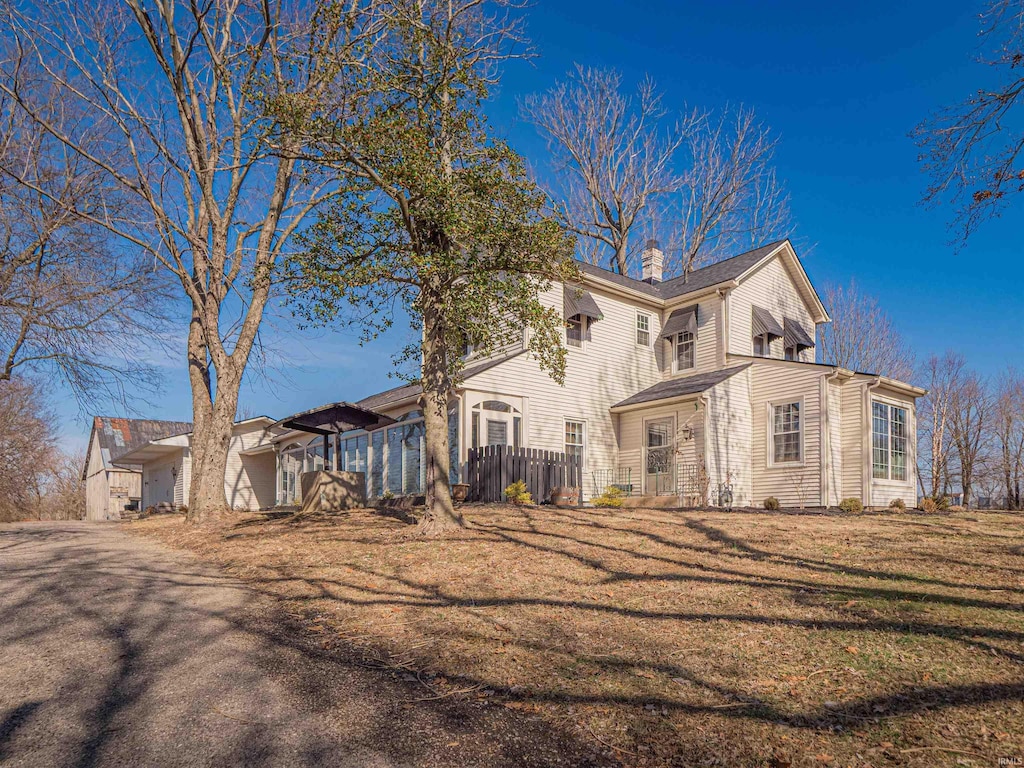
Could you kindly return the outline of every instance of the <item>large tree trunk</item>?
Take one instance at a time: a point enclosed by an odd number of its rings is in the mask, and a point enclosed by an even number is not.
[[[451,388],[447,369],[443,327],[441,325],[437,294],[425,288],[422,293],[423,338],[421,379],[423,390],[422,402],[425,428],[425,453],[427,485],[425,514],[419,525],[420,532],[426,535],[437,535],[464,527],[464,519],[455,510],[451,494],[449,478],[450,466],[448,432],[448,400]]]

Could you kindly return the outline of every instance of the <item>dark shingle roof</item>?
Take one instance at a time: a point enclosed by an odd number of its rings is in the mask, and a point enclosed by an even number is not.
[[[108,467],[121,456],[151,441],[191,432],[193,423],[186,422],[95,416],[92,430],[97,436],[103,464]],[[87,469],[89,462],[88,452],[92,450],[93,442],[90,436],[85,463]]]
[[[355,402],[357,406],[370,410],[375,410],[417,395],[421,393],[421,385],[417,382],[413,382],[372,395]],[[465,369],[462,375],[463,380],[467,380],[525,352],[524,349],[504,357],[493,359]]]
[[[785,241],[777,241],[758,248],[693,271],[686,277],[678,277],[653,284],[613,272],[591,264],[582,262],[578,265],[584,273],[596,276],[627,288],[639,291],[655,298],[668,299],[688,293],[705,289],[736,278],[754,266]]]
[[[712,372],[662,381],[612,406],[614,408],[678,397],[705,391],[747,368],[752,364],[748,363],[739,366]]]

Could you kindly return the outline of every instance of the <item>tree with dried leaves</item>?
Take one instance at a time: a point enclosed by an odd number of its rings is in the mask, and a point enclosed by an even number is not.
[[[649,78],[642,82],[633,96],[623,93],[621,76],[614,71],[577,66],[567,79],[544,94],[527,97],[521,104],[522,115],[536,126],[551,153],[551,194],[555,210],[567,228],[578,236],[580,258],[627,275],[639,247],[638,231],[660,240],[666,247],[666,274],[685,274],[695,268],[792,233],[787,198],[772,166],[776,141],[748,108],[726,109],[718,118],[694,109],[674,117],[663,103],[663,98]]]
[[[6,94],[0,93],[0,381],[10,381],[17,375],[44,375],[61,380],[84,408],[106,399],[125,404],[140,391],[152,390],[157,383],[151,369],[137,361],[138,338],[154,335],[163,320],[165,306],[161,276],[138,250],[121,248],[91,219],[124,203],[97,167],[63,145]],[[72,105],[65,104],[46,78],[25,67],[11,74],[18,79],[18,91],[33,91],[39,108],[47,121],[68,117]],[[83,147],[92,147],[93,139],[85,131],[79,139]]]
[[[0,381],[0,521],[20,520],[36,517],[45,484],[45,478],[57,455],[53,447],[53,417],[45,400],[36,383],[21,377]]]
[[[841,366],[852,370],[873,373],[908,382],[913,377],[915,369],[915,354],[894,326],[888,315],[880,306],[876,298],[861,291],[854,280],[847,285],[825,284],[824,299],[833,321],[819,327],[819,346],[822,362]]]
[[[949,200],[956,214],[951,226],[957,231],[956,241],[962,246],[984,221],[998,215],[1024,188],[1024,131],[1020,126],[1024,96],[1024,0],[991,0],[980,17],[983,41],[988,50],[978,58],[992,73],[992,85],[983,86],[961,103],[944,109],[918,126],[912,134],[920,150],[919,160],[931,179],[924,198],[927,203],[936,204]]]
[[[922,367],[921,376],[928,393],[919,403],[918,410],[919,477],[923,488],[927,488],[929,497],[938,499],[951,493],[953,473],[952,411],[955,406],[953,397],[966,373],[966,362],[963,356],[948,350],[943,356],[931,355]],[[926,473],[928,485],[924,486]]]
[[[995,443],[996,457],[994,462],[1004,497],[1004,504],[1008,510],[1022,510],[1024,487],[1024,378],[1018,370],[1010,367],[999,376],[993,395],[993,401],[991,427]]]
[[[426,509],[418,530],[425,534],[440,534],[463,525],[450,494],[449,400],[464,367],[463,350],[467,341],[484,357],[523,339],[542,367],[559,380],[564,376],[565,350],[560,340],[564,322],[558,310],[541,304],[540,294],[554,282],[576,278],[571,240],[554,219],[544,216],[544,197],[527,176],[523,160],[489,130],[481,110],[498,61],[517,34],[517,22],[505,14],[503,4],[461,0],[398,0],[390,4],[388,25],[359,73],[353,73],[367,97],[347,120],[327,101],[303,128],[320,161],[344,169],[341,194],[302,240],[307,249],[292,262],[291,284],[298,314],[311,322],[333,323],[349,309],[369,338],[390,325],[393,305],[404,307],[420,337],[398,354],[399,368],[413,362],[422,392]]]
[[[267,308],[275,295],[274,268],[287,254],[291,238],[315,209],[334,195],[332,180],[317,166],[306,163],[298,140],[268,107],[268,102],[293,99],[309,103],[330,91],[344,90],[337,65],[359,55],[376,30],[377,10],[374,1],[296,6],[284,0],[207,0],[191,3],[169,0],[127,0],[120,4],[38,0],[5,6],[2,29],[19,55],[3,64],[0,89],[63,146],[133,202],[125,216],[120,207],[77,213],[154,258],[172,277],[191,317],[186,350],[193,403],[192,480],[188,516],[194,522],[228,509],[223,485],[228,445],[240,387]],[[47,73],[58,101],[73,108],[69,113],[51,111],[35,91],[24,88],[16,73],[27,66]]]

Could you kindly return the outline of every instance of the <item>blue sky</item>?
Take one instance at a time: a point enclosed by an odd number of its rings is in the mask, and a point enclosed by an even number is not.
[[[629,85],[649,73],[665,93],[665,106],[719,109],[729,103],[750,106],[779,135],[776,170],[788,187],[799,242],[808,243],[804,262],[814,282],[857,280],[863,290],[876,295],[921,357],[950,348],[962,352],[981,373],[992,374],[1009,364],[1023,366],[1024,310],[1020,204],[985,226],[959,254],[949,246],[948,209],[925,209],[918,204],[925,184],[908,131],[940,105],[958,101],[992,77],[989,69],[976,63],[979,4],[968,2],[863,2],[859,4],[653,1],[628,3],[605,0],[539,0],[528,12],[529,35],[539,55],[531,61],[511,63],[489,111],[494,126],[535,165],[544,163],[543,147],[531,127],[517,119],[516,97],[547,89],[576,63],[617,68]],[[363,348],[353,332],[298,334],[280,317],[265,336],[275,350],[275,367],[243,385],[242,403],[249,411],[278,416],[335,400],[354,400],[393,385],[390,356],[409,335],[404,327]],[[182,347],[175,358],[153,353],[165,376],[165,390],[145,412],[152,418],[190,419],[190,400]],[[59,405],[65,445],[83,446],[87,431],[72,402]]]

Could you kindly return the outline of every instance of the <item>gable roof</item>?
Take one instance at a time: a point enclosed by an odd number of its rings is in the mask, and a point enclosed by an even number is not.
[[[578,265],[583,273],[628,288],[638,291],[654,298],[665,300],[702,290],[739,278],[777,250],[788,240],[780,240],[695,270],[687,275],[673,278],[657,283],[651,283],[617,273],[583,261]]]
[[[419,382],[411,382],[406,384],[372,395],[357,401],[355,405],[368,410],[376,410],[418,395],[423,391]],[[502,357],[489,360],[463,370],[462,379],[467,380],[473,376],[480,374],[508,360],[525,353],[524,349]]]
[[[108,469],[122,456],[149,442],[171,436],[191,432],[192,422],[167,421],[144,419],[131,419],[116,417],[95,416],[89,441],[83,469],[83,479],[88,469],[90,456],[94,443],[98,443],[103,466]]]
[[[748,363],[726,369],[679,378],[665,380],[635,394],[611,407],[612,411],[623,408],[672,398],[701,393],[749,367],[752,364]]]

